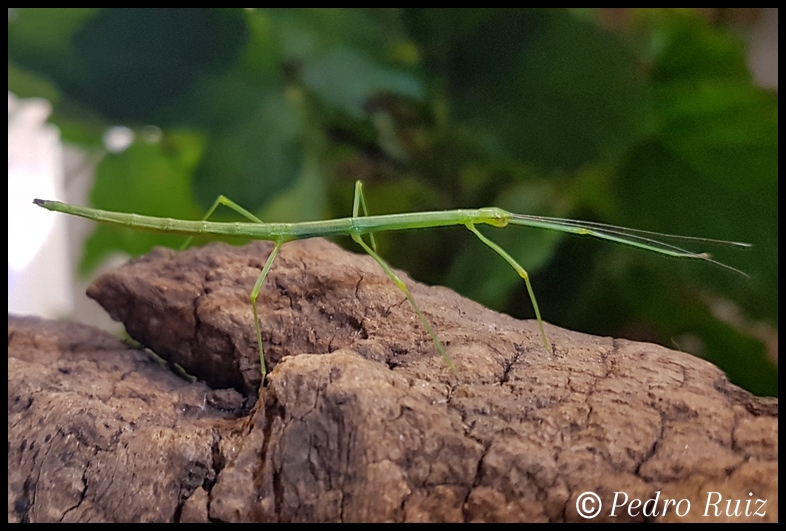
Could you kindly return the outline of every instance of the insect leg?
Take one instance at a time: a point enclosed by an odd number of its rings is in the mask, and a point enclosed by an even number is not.
[[[257,299],[262,286],[276,256],[283,242],[276,240],[275,245],[268,258],[250,294],[257,338],[260,361],[262,383],[263,385],[266,374],[266,367],[262,343],[260,322],[258,316]],[[249,211],[224,195],[219,195],[211,207],[202,219],[204,221],[208,219],[220,205],[226,206],[246,218],[254,222],[263,223],[262,220],[255,216]],[[181,247],[181,250],[187,248],[193,239],[191,235],[184,243]]]
[[[405,295],[416,313],[422,324],[429,334],[443,359],[450,368],[454,369],[452,362],[441,343],[438,339],[434,331],[419,308],[407,287],[391,268],[369,245],[364,242],[360,236],[352,234],[351,238],[356,242],[378,263],[393,282]]]
[[[365,216],[369,216],[362,188],[364,187],[361,180],[357,180],[355,184],[355,190],[353,204],[353,217],[359,217],[359,208],[362,207],[364,217]],[[376,243],[373,232],[370,232],[369,234],[372,250],[377,251]]]
[[[206,221],[214,212],[218,207],[220,205],[226,206],[244,217],[254,222],[262,223],[262,220],[255,216],[250,212],[224,195],[219,195],[216,199],[211,207],[201,221]],[[193,239],[193,236],[189,236],[180,248],[180,250],[186,249],[190,244]]]
[[[450,368],[454,368],[453,364],[435,333],[415,302],[414,299],[406,286],[390,267],[376,252],[377,248],[373,232],[369,232],[369,236],[371,245],[366,244],[361,235],[355,234],[351,235],[352,239],[364,248],[369,255],[378,263],[393,282],[405,295],[425,328],[434,342],[440,354]],[[353,217],[359,217],[360,208],[362,208],[364,216],[368,216],[368,211],[362,188],[363,188],[362,181],[357,180],[355,184],[355,190],[353,204]]]
[[[266,375],[266,366],[264,358],[260,323],[257,306],[257,299],[264,281],[279,250],[284,241],[275,241],[274,247],[269,256],[252,290],[250,295],[258,344],[261,369],[262,386]]]
[[[545,332],[543,323],[540,312],[528,274],[521,265],[516,262],[511,256],[498,245],[484,236],[475,228],[474,224],[470,222],[465,225],[472,232],[486,245],[493,250],[500,256],[508,262],[524,281],[532,303],[542,338],[545,349],[548,353],[552,353],[551,347]]]

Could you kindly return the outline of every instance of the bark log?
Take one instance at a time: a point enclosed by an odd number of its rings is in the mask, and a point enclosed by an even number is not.
[[[194,384],[161,365],[147,352],[84,325],[9,317],[8,396],[8,521],[586,521],[578,511],[593,508],[582,494],[595,492],[603,506],[594,521],[778,521],[778,399],[757,398],[729,383],[721,370],[698,358],[650,344],[592,336],[546,326],[555,353],[544,352],[535,324],[498,314],[443,288],[422,286],[402,275],[454,361],[455,372],[447,368],[408,303],[371,258],[351,254],[324,240],[284,244],[258,299],[269,378],[261,391],[255,333],[248,295],[272,246],[262,241],[238,248],[217,244],[180,253],[160,249],[100,278],[88,291],[147,348],[199,378]],[[627,496],[633,504],[615,508]]]

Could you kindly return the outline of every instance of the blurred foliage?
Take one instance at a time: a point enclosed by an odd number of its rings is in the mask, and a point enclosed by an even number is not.
[[[496,205],[515,212],[585,219],[664,232],[754,243],[748,253],[713,247],[713,256],[750,274],[749,279],[703,263],[680,261],[591,240],[526,229],[483,229],[529,269],[546,320],[560,326],[592,333],[653,341],[700,355],[720,365],[735,382],[758,394],[777,394],[777,261],[777,95],[755,87],[746,67],[744,42],[689,10],[632,10],[623,28],[611,32],[597,24],[595,11],[460,9],[244,10],[224,9],[24,9],[9,11],[9,89],[22,97],[45,96],[56,106],[53,118],[66,140],[101,155],[91,202],[98,208],[197,219],[218,194],[225,194],[270,221],[298,221],[344,216],[351,212],[353,181],[364,179],[370,211],[384,213]],[[455,228],[380,235],[382,254],[423,282],[446,284],[482,303],[520,317],[533,317],[519,277],[466,231]],[[111,249],[140,254],[156,244],[182,241],[161,235],[100,227],[87,244],[83,265],[90,269]],[[107,153],[101,141],[109,126],[132,127],[138,140],[122,153]],[[162,134],[145,135],[152,125]]]

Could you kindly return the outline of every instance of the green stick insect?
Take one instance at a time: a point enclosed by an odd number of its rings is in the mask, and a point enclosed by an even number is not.
[[[536,316],[544,348],[550,353],[551,349],[528,273],[512,256],[480,232],[475,226],[485,224],[500,228],[511,224],[590,236],[673,257],[702,260],[744,275],[741,271],[712,259],[707,253],[697,253],[659,241],[656,237],[677,238],[694,242],[727,244],[737,247],[750,247],[750,244],[684,236],[677,236],[592,222],[516,214],[494,207],[369,216],[360,181],[356,181],[352,217],[328,220],[293,223],[270,223],[264,222],[236,203],[224,196],[219,196],[201,221],[182,220],[108,211],[76,206],[54,201],[35,199],[34,204],[49,210],[131,228],[181,234],[191,236],[183,245],[184,249],[195,235],[220,235],[272,241],[274,246],[250,294],[260,358],[262,382],[266,374],[257,299],[265,279],[279,250],[283,244],[292,240],[339,235],[348,235],[370,255],[404,294],[447,365],[453,369],[453,364],[433,329],[419,308],[406,285],[376,251],[375,232],[393,231],[463,225],[508,263],[524,281]],[[206,221],[220,205],[227,206],[251,222],[214,222]],[[369,244],[363,238],[364,234],[369,236]]]

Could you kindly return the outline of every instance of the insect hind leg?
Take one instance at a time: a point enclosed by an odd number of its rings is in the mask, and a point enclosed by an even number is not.
[[[246,209],[234,201],[223,195],[219,195],[203,218],[199,221],[207,221],[210,217],[220,205],[229,208],[249,220],[258,223],[262,223],[264,222]],[[195,237],[191,236],[181,245],[180,250],[187,249]]]
[[[263,386],[266,374],[266,366],[261,334],[261,329],[257,301],[260,291],[281,246],[284,242],[280,240],[275,242],[274,247],[267,259],[259,276],[250,294],[250,298],[253,314],[259,354],[261,379]],[[227,197],[223,195],[219,195],[201,221],[207,221],[219,206],[225,206],[249,220],[258,223],[264,222],[242,206]],[[193,236],[187,239],[181,247],[182,250],[188,247],[193,239]]]

